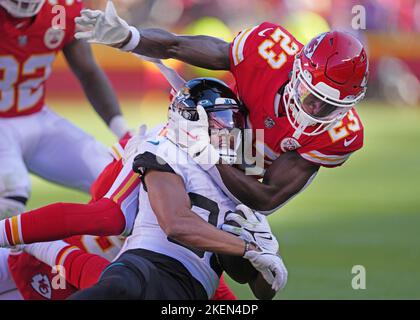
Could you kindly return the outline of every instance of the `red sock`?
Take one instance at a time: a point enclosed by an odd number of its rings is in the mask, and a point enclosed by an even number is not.
[[[119,235],[124,231],[125,225],[125,218],[119,206],[111,200],[103,197],[99,201],[89,204],[58,203],[46,206],[5,220],[5,228],[7,239],[11,245],[25,243],[29,243],[51,241],[62,239],[76,235],[94,235],[98,236],[115,235]]]
[[[110,263],[107,259],[97,255],[88,253],[82,250],[76,250],[72,251],[66,255],[66,249],[62,249],[64,250],[58,255],[56,264],[63,265],[65,272],[66,279],[70,284],[79,289],[82,289],[90,287],[96,283],[104,270]]]
[[[211,300],[237,300],[237,298],[230,288],[229,288],[224,279],[224,278],[223,274],[220,279],[219,286],[216,291],[214,295]]]

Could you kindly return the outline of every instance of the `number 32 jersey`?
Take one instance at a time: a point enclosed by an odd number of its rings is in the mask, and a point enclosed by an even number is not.
[[[231,44],[230,49],[231,71],[236,81],[236,92],[249,111],[248,120],[248,126],[254,130],[259,129],[264,131],[264,140],[259,142],[264,146],[264,150],[256,149],[260,153],[264,152],[265,164],[269,165],[284,152],[296,150],[304,159],[321,166],[334,167],[341,165],[348,159],[351,154],[363,146],[363,126],[359,117],[354,109],[348,112],[345,118],[333,128],[317,136],[311,136],[301,135],[299,139],[293,139],[294,129],[288,121],[280,92],[288,80],[293,68],[294,56],[304,47],[288,31],[278,25],[266,22],[252,28],[243,30],[239,33]]]
[[[0,32],[1,36],[0,47],[0,117],[14,117],[32,114],[39,111],[44,106],[45,92],[45,83],[51,72],[53,62],[57,54],[64,46],[72,41],[75,29],[74,18],[80,15],[82,5],[81,0],[54,0],[45,2],[41,10],[35,17],[23,20],[14,18],[4,9],[0,6]],[[29,25],[24,24],[33,19]]]

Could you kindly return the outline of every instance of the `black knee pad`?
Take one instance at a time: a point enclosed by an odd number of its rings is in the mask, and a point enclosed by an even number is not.
[[[129,300],[140,299],[142,295],[142,289],[145,286],[144,279],[141,275],[125,264],[119,263],[118,262],[110,265],[104,272],[98,282],[97,286],[100,286],[104,290],[113,298],[110,299],[118,299]]]

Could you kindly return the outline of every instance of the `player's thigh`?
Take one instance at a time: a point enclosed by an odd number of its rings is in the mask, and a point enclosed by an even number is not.
[[[0,122],[0,193],[0,197],[21,197],[28,198],[30,193],[30,182],[27,169],[23,160],[19,145],[11,131],[12,128]]]
[[[47,109],[42,113],[42,119],[45,123],[45,127],[42,134],[41,141],[38,148],[30,157],[27,161],[29,170],[50,181],[88,192],[95,179],[112,159],[110,154],[105,146],[94,139],[94,138],[64,119]]]

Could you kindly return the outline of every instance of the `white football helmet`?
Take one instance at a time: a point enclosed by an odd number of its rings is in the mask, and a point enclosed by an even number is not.
[[[17,18],[23,18],[32,17],[36,15],[40,11],[42,7],[46,0],[0,0],[0,5],[5,8],[8,13],[13,16]]]

